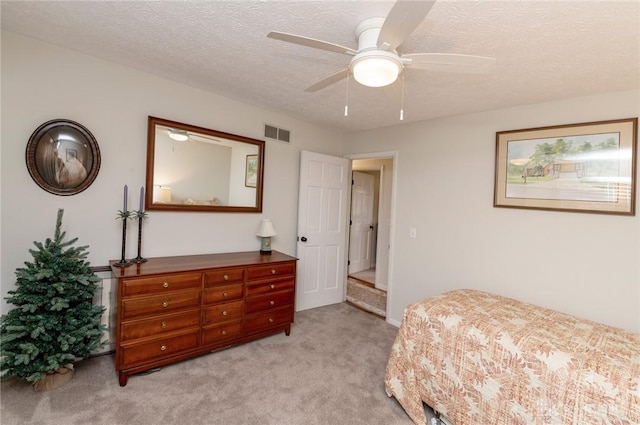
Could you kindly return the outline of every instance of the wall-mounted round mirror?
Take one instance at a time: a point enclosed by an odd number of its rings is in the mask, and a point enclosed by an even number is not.
[[[149,116],[148,129],[147,174],[146,180],[147,190],[145,204],[147,210],[239,212],[262,212],[262,189],[264,154],[264,141]]]
[[[77,194],[90,186],[97,176],[100,166],[100,152],[96,140],[89,130],[77,122],[63,119],[56,119],[44,123],[35,130],[28,141],[26,152],[26,162],[29,173],[36,183],[45,190],[51,193],[64,196]]]

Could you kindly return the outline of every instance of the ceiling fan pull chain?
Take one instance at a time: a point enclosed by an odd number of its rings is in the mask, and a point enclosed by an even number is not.
[[[403,121],[404,117],[404,73],[402,74],[401,89],[401,102],[400,117],[400,121]]]
[[[347,117],[348,117],[348,109],[349,91],[349,75],[347,75],[346,90],[346,96],[344,112],[344,116]]]

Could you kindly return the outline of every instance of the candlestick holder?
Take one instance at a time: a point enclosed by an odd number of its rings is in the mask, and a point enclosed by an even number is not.
[[[131,260],[134,263],[139,263],[146,262],[148,259],[141,257],[141,247],[142,227],[142,223],[145,218],[147,218],[147,213],[141,210],[137,211],[133,211],[132,214],[133,217],[138,220],[138,240],[137,253],[137,257]]]
[[[131,211],[118,211],[117,219],[122,219],[123,223],[122,240],[122,245],[121,258],[119,262],[112,264],[118,267],[125,267],[131,265],[131,262],[125,259],[126,236],[127,230],[126,231],[127,225],[127,221],[131,216]]]

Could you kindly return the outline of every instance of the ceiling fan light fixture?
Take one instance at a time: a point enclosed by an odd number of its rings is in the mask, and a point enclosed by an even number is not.
[[[360,53],[354,57],[351,63],[351,69],[356,81],[361,84],[370,87],[383,87],[391,84],[396,81],[402,69],[402,64],[397,55],[389,52],[375,50]]]
[[[169,137],[174,140],[179,141],[181,142],[186,141],[190,138],[189,137],[186,131],[176,130],[169,130]]]

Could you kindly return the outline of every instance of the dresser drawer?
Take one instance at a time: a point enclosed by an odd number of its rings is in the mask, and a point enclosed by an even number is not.
[[[243,284],[234,284],[232,285],[224,285],[209,287],[204,290],[204,303],[207,304],[231,301],[237,299],[241,299],[243,295]]]
[[[188,333],[164,338],[159,338],[149,341],[137,344],[121,345],[123,366],[129,367],[139,363],[147,362],[164,357],[170,356],[188,350],[195,349],[198,345],[199,328]]]
[[[271,277],[275,277],[287,275],[293,275],[295,271],[295,263],[284,263],[255,267],[251,267],[247,269],[247,280],[254,280],[266,278]]]
[[[180,274],[157,276],[145,278],[125,279],[122,282],[122,291],[125,296],[159,293],[182,289],[199,288],[201,284],[202,277],[201,273],[189,273],[187,274]]]
[[[294,291],[286,291],[288,292],[283,292],[265,295],[263,296],[247,298],[247,313],[254,313],[287,306],[291,306],[293,303],[294,295]]]
[[[283,308],[285,309],[276,310],[266,313],[248,317],[245,322],[245,333],[250,334],[274,327],[284,326],[293,322],[293,308]]]
[[[204,323],[220,323],[234,320],[242,318],[243,306],[243,301],[238,301],[236,302],[220,304],[204,308]]]
[[[284,279],[273,280],[252,284],[247,286],[247,297],[266,294],[276,292],[287,290],[293,290],[295,285],[294,277],[282,278]]]
[[[215,344],[224,341],[232,339],[241,335],[242,333],[242,320],[236,320],[238,321],[225,323],[220,325],[203,328],[202,339],[203,345]]]
[[[200,322],[200,309],[190,311],[163,315],[147,319],[140,319],[121,323],[121,340],[124,341],[175,331],[181,329],[194,326],[199,326]]]
[[[139,316],[169,312],[194,307],[199,307],[201,302],[201,291],[199,290],[193,290],[167,293],[167,294],[149,297],[132,298],[123,300],[121,304],[121,319],[125,319]]]
[[[256,251],[151,258],[134,266],[122,268],[117,260],[110,261],[111,270],[117,282],[117,303],[113,305],[117,311],[115,368],[118,372],[119,386],[125,386],[130,376],[152,368],[166,365],[283,331],[288,337],[294,317],[297,258],[275,251],[268,256]]]
[[[233,269],[226,269],[214,270],[208,271],[204,273],[204,278],[205,286],[224,284],[235,282],[244,282],[244,268],[235,268]]]

